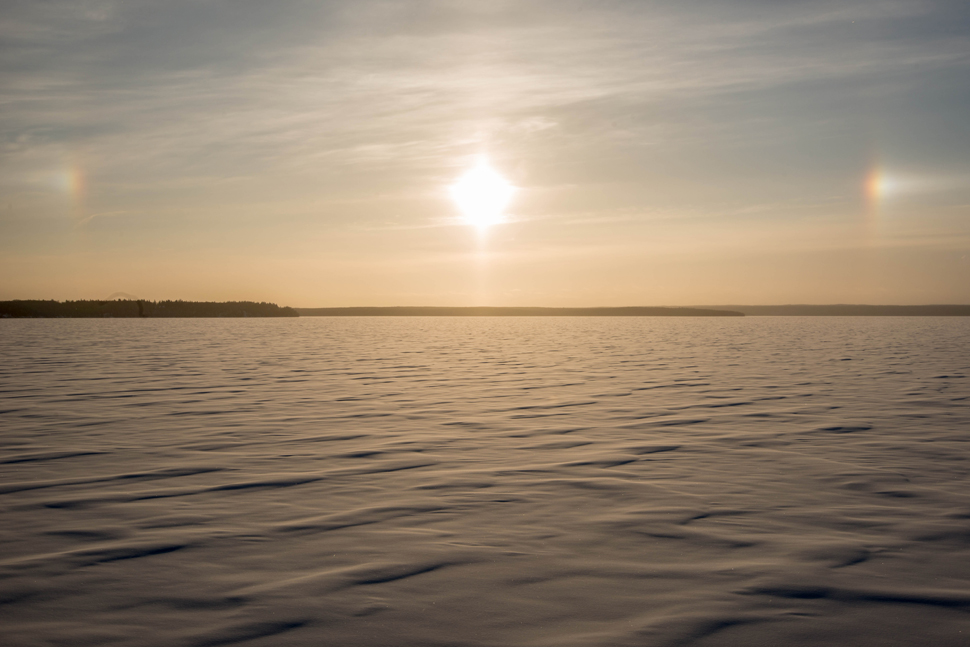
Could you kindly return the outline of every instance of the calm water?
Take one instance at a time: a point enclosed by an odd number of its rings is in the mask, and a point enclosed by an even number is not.
[[[289,320],[0,320],[0,640],[4,645],[491,646],[966,646],[970,636],[970,318],[306,318]]]

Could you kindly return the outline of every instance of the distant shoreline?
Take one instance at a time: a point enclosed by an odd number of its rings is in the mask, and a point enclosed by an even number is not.
[[[747,316],[970,316],[970,305],[908,305],[904,306],[888,305],[866,305],[835,304],[831,305],[799,305],[755,306],[730,305],[720,306],[697,306],[717,310],[721,309],[741,312]]]
[[[852,305],[835,304],[831,305],[794,305],[760,306],[729,305],[725,306],[663,307],[601,307],[579,308],[531,307],[350,307],[328,308],[294,308],[302,316],[541,316],[970,316],[970,305],[918,305],[908,306]]]
[[[970,305],[927,305],[905,306],[855,305],[795,305],[761,306],[728,305],[723,306],[667,307],[600,307],[578,308],[534,307],[350,307],[328,308],[294,308],[302,316],[541,316],[970,316]]]
[[[741,312],[719,309],[686,308],[682,307],[608,307],[586,308],[528,307],[403,307],[356,307],[334,308],[295,308],[301,316],[377,316],[382,317],[393,316],[445,316],[449,317],[472,316],[669,316],[744,316]]]
[[[264,302],[217,302],[122,300],[86,300],[61,302],[50,300],[22,300],[0,301],[0,318],[184,318],[271,317],[541,317],[659,317],[664,316],[687,317],[792,316],[970,316],[970,305],[852,305],[848,304],[747,306],[743,305],[674,307],[631,306],[627,307],[450,307],[422,306],[301,308],[284,307]]]

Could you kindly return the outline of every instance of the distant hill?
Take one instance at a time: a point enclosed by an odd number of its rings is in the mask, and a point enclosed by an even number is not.
[[[837,304],[835,305],[794,305],[760,306],[727,305],[723,306],[701,306],[709,309],[741,312],[749,316],[970,316],[970,305],[917,305],[905,306],[883,305],[859,305]]]
[[[207,302],[173,301],[123,300],[89,301],[16,300],[12,301],[0,301],[0,317],[7,318],[138,318],[217,317],[296,317],[300,315],[294,309],[263,302]]]
[[[346,307],[342,308],[296,308],[301,316],[499,316],[744,316],[739,312],[734,312],[722,309],[709,309],[669,307],[615,307],[581,308],[527,307]]]

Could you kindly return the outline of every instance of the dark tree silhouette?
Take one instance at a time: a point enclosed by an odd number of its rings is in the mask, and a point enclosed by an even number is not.
[[[69,301],[61,302],[50,300],[16,300],[12,301],[0,301],[0,317],[12,318],[80,318],[195,317],[295,317],[300,316],[295,309],[264,302],[213,302],[125,300],[105,301]]]

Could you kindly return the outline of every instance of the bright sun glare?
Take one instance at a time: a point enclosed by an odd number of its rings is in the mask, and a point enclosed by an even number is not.
[[[515,192],[515,188],[489,165],[487,159],[482,158],[475,167],[466,172],[450,189],[452,197],[468,223],[480,228],[502,222],[504,211]]]

